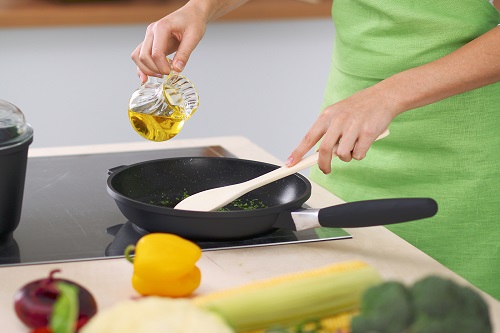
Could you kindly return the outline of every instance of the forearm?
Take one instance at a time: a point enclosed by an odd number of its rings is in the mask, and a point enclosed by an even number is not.
[[[394,105],[396,114],[442,100],[451,96],[478,88],[500,81],[500,27],[496,27],[488,32],[453,52],[433,62],[397,74],[377,84],[372,88],[385,92]]]
[[[190,0],[185,6],[194,6],[203,13],[204,18],[206,23],[213,21],[236,8],[242,5],[249,0]]]

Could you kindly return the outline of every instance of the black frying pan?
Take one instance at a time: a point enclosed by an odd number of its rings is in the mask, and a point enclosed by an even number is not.
[[[255,237],[274,231],[278,228],[303,229],[318,227],[360,227],[389,224],[416,220],[433,216],[437,211],[437,205],[434,200],[426,198],[408,198],[365,201],[343,204],[317,210],[305,210],[301,207],[311,194],[311,184],[306,178],[297,173],[251,191],[219,211],[206,212],[185,211],[171,208],[186,196],[208,189],[246,181],[278,168],[280,166],[254,161],[221,157],[183,157],[148,161],[126,166],[117,167],[110,170],[107,182],[108,193],[112,196],[123,215],[130,221],[148,232],[164,232],[176,234],[189,239],[210,241],[240,239]]]

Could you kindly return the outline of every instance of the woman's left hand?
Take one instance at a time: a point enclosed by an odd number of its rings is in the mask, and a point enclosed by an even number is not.
[[[322,140],[319,146],[319,156],[318,165],[321,171],[326,174],[331,173],[331,161],[334,155],[338,156],[343,161],[348,162],[353,159],[360,160],[364,158],[371,145],[375,140],[388,126],[393,119],[401,112],[397,101],[376,85],[358,92],[351,96],[324,109],[299,144],[292,153],[285,164],[290,167],[295,164],[317,143]]]
[[[300,143],[287,160],[286,165],[291,166],[295,164],[321,139],[318,166],[326,174],[331,173],[331,161],[334,153],[343,161],[363,159],[374,140],[383,132],[397,115],[405,111],[415,109],[444,99],[452,96],[500,81],[500,25],[489,31],[449,54],[432,62],[400,72],[370,87],[360,91],[347,98],[325,108]]]

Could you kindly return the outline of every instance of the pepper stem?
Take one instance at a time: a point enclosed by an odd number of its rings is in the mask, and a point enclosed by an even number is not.
[[[132,245],[128,245],[125,249],[125,253],[124,251],[125,258],[131,263],[134,263],[134,260],[132,256],[131,257],[131,252],[135,250],[135,245],[131,244]]]

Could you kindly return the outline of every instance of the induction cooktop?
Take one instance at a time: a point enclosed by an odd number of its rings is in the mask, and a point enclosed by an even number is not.
[[[106,186],[108,170],[118,166],[134,164],[139,162],[164,158],[193,156],[216,157],[236,157],[220,146],[176,149],[73,155],[49,157],[30,157],[28,163],[23,204],[20,224],[11,238],[0,244],[0,266],[6,266],[58,262],[91,260],[122,257],[126,246],[135,243],[146,232],[127,220],[118,209],[112,197],[107,193]],[[318,228],[295,232],[281,229],[260,237],[236,241],[196,242],[204,251],[275,245],[351,238],[350,234],[339,228]]]

